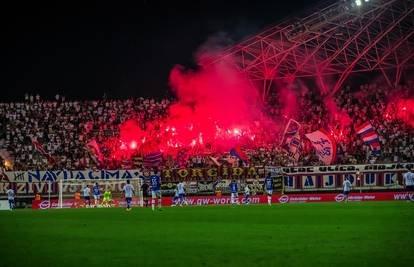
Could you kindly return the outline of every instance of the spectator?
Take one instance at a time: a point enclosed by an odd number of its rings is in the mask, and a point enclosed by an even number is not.
[[[24,102],[0,103],[0,149],[6,149],[12,157],[14,170],[43,169],[51,168],[73,170],[71,169],[102,168],[111,169],[128,168],[141,165],[135,160],[137,155],[117,161],[110,155],[116,145],[116,140],[120,136],[119,125],[132,119],[143,129],[157,131],[161,123],[168,115],[168,109],[172,101],[168,99],[160,100],[139,98],[122,100],[103,99],[92,101],[68,101],[58,93],[53,101],[43,101],[39,95],[24,94]],[[302,124],[301,135],[323,127],[331,129],[337,143],[337,162],[347,164],[393,162],[406,162],[414,160],[414,133],[412,127],[396,116],[396,107],[389,103],[388,98],[396,92],[384,85],[371,84],[363,85],[357,90],[346,87],[338,91],[333,101],[339,109],[333,114],[323,98],[317,90],[308,90],[298,96],[297,103],[301,108],[298,114],[289,114]],[[286,152],[275,144],[266,143],[264,138],[259,135],[255,139],[257,148],[245,150],[251,165],[279,165],[286,166],[294,164],[287,156]],[[370,120],[380,138],[381,156],[375,158],[371,156],[370,150],[355,133],[354,127]],[[307,138],[302,138],[304,149],[297,165],[316,165],[321,164]],[[208,155],[197,153],[188,158],[186,167],[212,166],[216,164]],[[269,97],[267,111],[270,115],[279,118],[286,116],[279,100],[276,92]],[[97,140],[104,159],[98,163],[85,148],[90,140]],[[55,162],[50,162],[33,148],[31,137],[36,137],[48,153],[56,157]],[[212,151],[220,163],[235,166],[239,163],[233,160],[228,154],[218,154]],[[398,94],[404,97],[412,97],[413,83],[398,88]],[[179,166],[173,156],[167,156],[164,162],[169,166]],[[152,122],[153,128],[149,129],[148,122]]]

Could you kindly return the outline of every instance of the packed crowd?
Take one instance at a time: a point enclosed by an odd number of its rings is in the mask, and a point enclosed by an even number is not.
[[[115,169],[141,167],[143,158],[137,153],[128,158],[114,160],[110,155],[111,148],[105,146],[105,140],[119,136],[119,124],[133,118],[143,129],[148,121],[163,120],[168,114],[168,110],[171,100],[163,99],[159,101],[141,98],[123,100],[67,101],[64,97],[57,95],[54,101],[44,101],[38,95],[32,96],[26,95],[23,102],[0,103],[0,151],[7,151],[1,156],[6,160],[4,154],[9,155],[13,170],[40,169],[73,169],[100,168]],[[363,85],[357,90],[347,87],[340,90],[332,100],[325,98],[316,90],[308,90],[297,97],[297,106],[301,107],[300,112],[289,114],[302,124],[301,133],[307,133],[323,127],[330,129],[337,142],[337,163],[347,164],[383,162],[401,162],[414,161],[414,130],[407,122],[396,116],[397,112],[390,112],[390,99],[397,91],[399,96],[413,98],[414,83],[409,83],[391,91],[387,86],[375,84]],[[244,151],[249,158],[249,165],[321,165],[307,138],[302,138],[302,154],[298,162],[294,163],[278,144],[264,145],[254,149],[248,149]],[[355,127],[370,120],[380,138],[381,154],[378,158],[373,156],[369,147],[365,145],[355,132]],[[211,155],[195,154],[187,158],[186,167],[213,165],[219,162],[223,163],[230,162],[228,153],[220,155],[214,154],[216,162],[211,159]],[[268,114],[277,117],[283,117],[283,104],[276,101],[278,94],[269,97]],[[96,140],[104,158],[99,162],[93,159],[89,150],[85,149],[89,140]],[[44,150],[54,158],[52,162],[36,150],[32,142],[33,138],[43,144]],[[174,157],[165,155],[163,164],[170,167],[178,167]],[[331,105],[328,101],[334,101],[336,105]],[[242,164],[234,160],[231,164]]]
[[[26,96],[25,101],[18,103],[0,103],[0,148],[9,152],[13,161],[13,169],[23,170],[36,168],[41,169],[53,168],[58,169],[80,169],[102,167],[92,160],[89,151],[85,148],[89,140],[94,139],[99,143],[109,137],[119,135],[119,124],[133,117],[142,122],[160,119],[164,114],[169,105],[169,100],[156,101],[142,98],[123,100],[73,101],[68,101],[57,95],[55,101],[43,101],[37,96]],[[40,142],[47,153],[54,157],[54,162],[50,161],[35,149],[32,143],[33,137]],[[112,166],[110,161],[102,163],[107,168],[115,168],[120,166]],[[101,147],[102,151],[105,154],[105,147]]]

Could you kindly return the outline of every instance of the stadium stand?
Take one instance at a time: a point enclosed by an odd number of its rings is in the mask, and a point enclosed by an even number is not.
[[[44,169],[50,168],[66,170],[96,168],[114,169],[140,167],[142,160],[138,154],[121,161],[112,159],[109,154],[110,148],[100,145],[103,160],[98,167],[85,148],[90,140],[94,139],[100,144],[109,143],[104,141],[120,135],[118,125],[133,118],[144,128],[145,122],[161,120],[168,115],[168,107],[175,100],[167,99],[157,100],[140,98],[121,100],[102,99],[94,101],[69,101],[58,95],[54,101],[42,100],[39,95],[33,96],[26,95],[24,101],[11,103],[0,103],[0,150],[7,152],[13,162],[12,166],[13,170]],[[391,104],[390,98],[398,92],[399,97],[411,97],[414,90],[414,84],[410,82],[400,88],[390,89],[387,85],[374,83],[363,85],[358,88],[345,87],[337,92],[334,100],[339,109],[334,116],[317,90],[308,90],[297,100],[302,112],[294,116],[301,124],[303,133],[308,133],[323,126],[332,130],[338,146],[337,163],[343,164],[397,162],[408,162],[414,160],[414,131],[407,121],[397,116],[396,107]],[[252,165],[269,165],[288,166],[292,163],[278,144],[270,145],[266,144],[257,149],[245,151]],[[371,121],[380,138],[382,154],[378,157],[371,156],[369,149],[357,135],[352,127],[342,127],[344,119],[352,121],[351,125],[359,125],[367,120]],[[308,140],[302,140],[304,143],[302,155],[299,160],[298,165],[316,165],[320,164]],[[276,118],[284,115],[276,93],[269,97],[268,113]],[[186,167],[212,165],[210,158],[202,155],[191,155],[186,163]],[[35,137],[49,154],[55,156],[56,161],[51,162],[35,150],[31,137]],[[164,159],[164,164],[171,167],[177,167],[178,163],[171,157]],[[222,162],[225,155],[220,155],[218,160]]]

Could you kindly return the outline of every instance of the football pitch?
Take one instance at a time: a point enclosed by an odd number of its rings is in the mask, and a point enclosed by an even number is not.
[[[116,208],[49,210],[21,210],[0,212],[0,266],[146,266],[394,266],[411,265],[414,261],[414,203],[396,202],[311,203],[275,205],[270,207],[263,205],[239,206],[166,207],[161,211],[152,212],[149,208],[136,208],[129,212],[124,209]]]

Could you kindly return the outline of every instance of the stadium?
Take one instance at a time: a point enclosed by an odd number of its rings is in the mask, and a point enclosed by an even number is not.
[[[0,223],[1,233],[0,266],[393,266],[407,265],[414,261],[414,91],[414,0],[337,0],[315,1],[220,1],[168,2],[145,0],[129,4],[107,3],[66,6],[62,3],[27,6],[10,6],[6,24],[2,86],[0,98]]]

